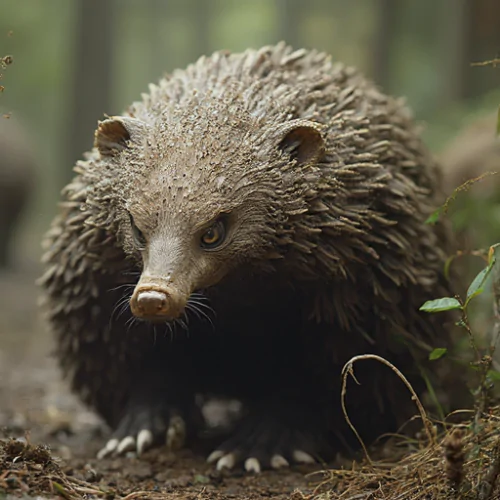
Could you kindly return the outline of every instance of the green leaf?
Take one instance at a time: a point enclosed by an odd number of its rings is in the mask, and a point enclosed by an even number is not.
[[[494,381],[500,381],[500,372],[493,370],[489,370],[487,374],[490,379]]]
[[[444,266],[444,274],[446,278],[446,279],[450,279],[450,267],[453,262],[458,256],[458,255],[454,254],[456,255],[452,255],[449,257],[447,259]]]
[[[466,299],[464,307],[466,307],[470,301],[475,297],[479,295],[484,291],[483,287],[490,274],[496,259],[492,256],[488,265],[488,266],[479,272],[472,282],[467,291]]]
[[[443,209],[442,207],[441,207],[436,210],[426,219],[425,224],[429,224],[432,225],[437,223]]]
[[[431,313],[446,311],[451,310],[462,309],[462,306],[458,300],[454,298],[450,297],[445,297],[443,298],[427,301],[420,307],[420,310]]]
[[[197,483],[205,484],[210,482],[210,478],[206,476],[201,474],[198,474],[194,476],[194,481]]]
[[[64,486],[59,483],[55,481],[51,481],[53,487],[58,493],[60,495],[64,498],[68,500],[72,499],[70,494],[64,487]]]
[[[442,357],[447,353],[447,349],[445,348],[435,348],[429,355],[429,360],[433,361],[434,360],[440,359]]]

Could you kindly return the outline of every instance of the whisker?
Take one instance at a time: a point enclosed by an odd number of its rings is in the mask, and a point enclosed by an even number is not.
[[[170,322],[166,322],[168,323],[165,323],[166,327],[167,327],[165,331],[165,336],[167,336],[167,334],[170,334],[170,341],[172,342],[174,338],[173,328],[171,323]]]
[[[113,320],[118,320],[121,316],[126,310],[128,306],[129,296],[125,295],[124,295],[117,301],[113,309],[109,318],[108,327],[109,328],[111,328]]]
[[[135,325],[139,323],[139,321],[135,316],[131,316],[126,322],[125,325],[127,328],[127,334],[129,333],[131,328]]]
[[[186,313],[185,311],[186,316],[190,313],[192,312],[194,314],[196,318],[201,320],[201,316],[198,311],[197,308],[190,303],[188,302],[186,305]]]
[[[191,302],[197,304],[200,308],[205,309],[214,315],[215,318],[216,314],[216,313],[212,306],[210,305],[209,300],[205,295],[199,292],[195,292],[191,294],[191,295],[188,302]]]
[[[129,271],[123,271],[121,274],[125,276],[135,276],[139,277],[141,274],[141,272],[137,270],[131,270]]]
[[[124,300],[121,305],[121,308],[116,317],[117,320],[128,310],[129,306],[129,302],[128,300]]]
[[[108,290],[108,292],[111,292],[116,291],[122,288],[130,287],[131,288],[135,288],[136,285],[135,284],[127,283],[126,284],[122,284]]]
[[[200,308],[199,309],[199,304],[196,302],[188,302],[186,308],[188,311],[192,311],[202,322],[204,318],[205,319],[209,322],[213,330],[215,331],[215,326],[213,322],[211,317],[204,311]]]

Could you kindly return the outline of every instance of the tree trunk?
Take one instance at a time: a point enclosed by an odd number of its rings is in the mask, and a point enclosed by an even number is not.
[[[295,49],[299,49],[301,45],[300,29],[302,14],[302,0],[276,0],[276,6],[279,20],[278,22],[277,31],[280,41],[284,41]]]
[[[376,9],[377,19],[377,23],[373,46],[371,76],[380,87],[386,92],[390,92],[391,72],[391,47],[395,43],[396,27],[399,16],[400,6],[400,0],[378,0]]]
[[[194,30],[192,48],[193,61],[202,55],[209,55],[212,49],[211,44],[210,32],[211,18],[211,2],[206,0],[192,0],[190,4],[191,10],[188,14],[193,21]]]
[[[103,118],[104,113],[111,113],[112,69],[112,48],[114,36],[113,0],[77,0],[75,35],[75,55],[72,79],[72,101],[70,107],[70,114],[67,128],[68,138],[67,162],[64,166],[62,177],[63,182],[70,180],[73,175],[71,168],[78,159],[82,157],[82,153],[90,149],[93,144],[93,132],[96,128],[98,120]]]

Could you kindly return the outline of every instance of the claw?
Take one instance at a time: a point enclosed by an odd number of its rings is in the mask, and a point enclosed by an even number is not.
[[[305,452],[301,450],[295,450],[292,455],[294,460],[298,463],[308,464],[312,464],[316,462],[314,458],[312,456]]]
[[[183,447],[185,442],[186,434],[186,425],[184,419],[178,415],[173,415],[170,420],[170,424],[166,436],[166,442],[168,449],[173,450],[177,450]]]
[[[234,467],[236,461],[235,456],[233,453],[229,453],[218,460],[217,464],[216,469],[220,471],[224,468],[231,469]]]
[[[119,439],[113,438],[106,443],[105,447],[100,450],[97,455],[97,459],[102,459],[110,455],[114,452],[117,447],[119,443]]]
[[[139,456],[152,444],[153,440],[153,435],[150,429],[144,429],[139,432],[139,433],[137,437],[137,453]]]
[[[133,450],[136,446],[135,438],[131,436],[126,436],[128,437],[123,438],[119,444],[115,452],[119,455],[123,454],[124,452]]]
[[[277,469],[283,468],[289,466],[289,462],[281,455],[277,454],[274,454],[271,459],[270,464],[272,468]]]
[[[206,461],[208,462],[206,463],[212,463],[217,461],[222,457],[224,456],[225,452],[221,450],[215,450],[209,455]]]
[[[259,460],[255,458],[251,457],[246,460],[244,466],[246,471],[251,472],[260,473],[261,471],[261,466]]]

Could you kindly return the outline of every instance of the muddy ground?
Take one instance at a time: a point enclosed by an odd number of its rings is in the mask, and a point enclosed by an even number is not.
[[[201,448],[195,452],[183,451],[174,455],[163,449],[150,451],[140,460],[133,457],[98,461],[94,458],[98,449],[105,441],[107,431],[96,417],[80,405],[61,381],[54,360],[50,357],[51,341],[43,330],[36,307],[37,292],[34,282],[37,272],[32,265],[29,270],[4,272],[0,275],[0,427],[3,431],[3,455],[0,448],[0,499],[7,496],[76,498],[145,498],[149,495],[156,498],[220,499],[302,498],[312,493],[323,476],[319,474],[309,475],[322,467],[295,467],[288,471],[265,472],[258,476],[245,474],[240,470],[229,473],[219,473],[205,463],[204,455],[208,450]],[[10,456],[5,447],[8,437],[27,438],[32,445],[47,444],[54,461],[47,465],[45,459],[27,461]],[[60,488],[60,477],[67,476],[76,489]]]

